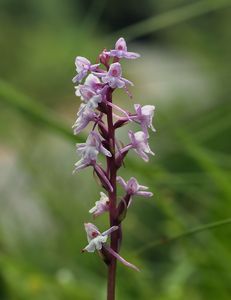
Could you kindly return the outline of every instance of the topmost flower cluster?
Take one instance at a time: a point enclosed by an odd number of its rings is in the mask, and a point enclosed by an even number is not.
[[[135,59],[139,57],[140,57],[140,55],[136,53],[127,51],[127,47],[124,38],[119,38],[115,45],[115,49],[108,51],[104,50],[100,55],[100,60],[103,65],[108,64],[110,57],[114,57],[120,59],[120,58]],[[96,71],[100,64],[94,64],[92,65],[90,61],[84,57],[78,56],[75,61],[77,74],[73,79],[73,83],[79,82],[86,76],[89,71]],[[112,69],[110,73],[114,76],[115,71],[113,71],[113,66]],[[119,65],[117,63],[117,69]]]
[[[124,118],[114,114],[118,119],[114,126],[118,128],[130,121],[134,121],[140,123],[142,131],[135,132],[129,131],[129,136],[131,143],[119,151],[120,155],[133,148],[140,157],[147,161],[149,160],[147,154],[153,154],[148,144],[148,127],[155,131],[152,125],[152,121],[155,107],[151,105],[144,105],[143,107],[139,104],[134,104],[135,113],[130,113],[124,110],[113,103],[107,97],[109,89],[112,91],[117,88],[124,88],[129,95],[128,86],[134,84],[122,76],[122,68],[119,62],[121,58],[134,59],[141,56],[136,53],[127,51],[127,47],[124,38],[120,37],[115,44],[115,49],[109,51],[105,50],[99,55],[99,63],[93,64],[87,59],[77,55],[75,62],[77,74],[73,79],[73,83],[80,83],[75,87],[77,96],[83,101],[77,114],[77,120],[73,126],[74,134],[78,134],[91,122],[99,125],[101,133],[106,131],[105,125],[102,119],[103,114],[109,106],[124,114]],[[90,133],[86,143],[77,145],[77,152],[83,157],[76,165],[76,170],[83,168],[88,165],[92,165],[96,160],[98,153],[102,153],[109,157],[111,155],[102,145],[100,136],[95,131]],[[85,84],[81,83],[84,77],[86,77]],[[111,58],[113,58],[113,62],[109,64]],[[103,64],[106,70],[101,68]]]

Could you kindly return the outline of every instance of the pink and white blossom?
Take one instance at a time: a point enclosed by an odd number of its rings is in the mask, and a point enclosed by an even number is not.
[[[75,165],[75,167],[74,172],[75,172],[86,167],[90,165],[95,165],[97,160],[98,154],[101,153],[108,157],[111,157],[111,153],[104,147],[103,147],[99,134],[93,131],[89,134],[89,135],[86,141],[86,143],[81,143],[77,144],[77,152],[81,157],[81,158]]]
[[[79,82],[87,75],[89,71],[95,71],[99,65],[100,64],[94,64],[92,65],[90,61],[84,57],[78,56],[77,56],[75,60],[75,62],[77,74],[72,80],[74,83]]]
[[[122,58],[131,59],[135,59],[140,57],[140,55],[138,53],[130,52],[127,51],[127,47],[125,39],[122,37],[120,38],[119,38],[115,44],[115,49],[109,51],[105,51],[104,53],[112,57]]]
[[[84,223],[85,230],[87,235],[87,239],[89,243],[93,238],[94,238],[99,235],[100,235],[100,233],[98,229],[94,224],[90,223]]]
[[[86,108],[93,110],[97,108],[100,102],[101,104],[102,100],[102,96],[100,95],[94,95],[93,97],[88,100],[86,104]]]
[[[101,250],[103,246],[103,244],[105,244],[107,240],[109,235],[114,231],[118,229],[118,226],[113,226],[105,232],[101,233],[95,225],[91,223],[86,223],[84,224],[87,235],[87,239],[89,244],[81,251],[85,252],[83,251],[91,252],[95,252],[95,250]]]
[[[87,101],[94,96],[100,93],[102,86],[102,84],[99,78],[92,74],[89,74],[86,79],[84,84],[80,84],[77,86],[75,86],[76,91],[75,92],[76,96],[80,97],[81,99],[82,100],[86,102]]]
[[[153,196],[153,193],[147,191],[148,187],[146,186],[140,185],[136,179],[137,178],[132,177],[126,182],[122,177],[118,176],[117,178],[117,182],[123,187],[127,194],[128,195],[132,197],[133,196],[138,196],[149,197]]]
[[[97,93],[101,88],[102,86],[102,84],[99,78],[96,76],[92,74],[89,74],[86,79],[84,84],[89,87],[94,91]]]
[[[131,141],[131,145],[135,152],[145,161],[149,161],[149,158],[147,154],[149,154],[154,155],[154,154],[151,150],[148,143],[148,137],[146,133],[142,131],[139,131],[135,133],[131,131],[129,131],[129,137]]]
[[[129,85],[133,85],[134,84],[130,81],[122,77],[122,69],[120,63],[116,62],[116,63],[111,64],[109,69],[108,72],[100,73],[95,72],[93,73],[97,76],[102,78],[101,79],[103,83],[107,83],[110,87],[114,89],[117,88],[123,88],[127,86],[129,83]]]
[[[107,252],[113,256],[121,262],[128,267],[135,269],[136,271],[140,271],[137,267],[132,264],[128,262],[110,247],[106,244],[108,237],[112,232],[116,231],[119,227],[117,226],[113,226],[107,230],[102,233],[101,233],[95,225],[91,223],[86,223],[84,224],[87,235],[88,244],[86,247],[82,249],[82,252],[86,252],[86,251],[91,253],[96,251],[96,250],[100,251],[104,248]]]
[[[152,122],[154,114],[155,106],[151,105],[146,105],[142,106],[139,104],[134,104],[135,112],[136,110],[136,115],[130,118],[133,120],[141,124],[142,129],[146,132],[147,132],[147,128],[151,128],[152,131],[156,131],[152,124]]]
[[[90,87],[85,85],[86,84],[81,84],[77,86],[75,86],[75,95],[81,99],[82,101],[86,102],[96,94]]]
[[[95,202],[95,206],[89,210],[89,213],[93,214],[94,217],[96,217],[100,215],[109,210],[109,199],[107,195],[102,192],[100,192],[100,200]]]
[[[81,103],[79,110],[77,114],[78,117],[81,117],[85,119],[85,115],[90,115],[90,111],[91,112],[93,113],[94,111],[102,101],[102,96],[100,95],[95,95],[86,102],[86,104]]]
[[[72,127],[74,130],[74,134],[76,135],[80,133],[91,121],[96,121],[97,119],[97,114],[91,109],[85,106],[87,105],[82,103],[80,107],[80,109],[78,113],[77,114],[77,118],[73,126]]]

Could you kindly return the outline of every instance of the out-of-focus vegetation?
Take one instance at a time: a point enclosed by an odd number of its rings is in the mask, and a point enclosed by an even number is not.
[[[91,170],[85,170],[76,176],[72,175],[73,164],[77,159],[74,146],[76,139],[70,134],[80,100],[75,97],[71,80],[75,73],[74,59],[77,54],[94,60],[97,53],[105,47],[112,48],[117,37],[114,32],[124,33],[129,42],[128,48],[142,54],[141,60],[123,62],[125,75],[135,83],[132,102],[125,94],[118,93],[116,98],[120,104],[132,110],[134,102],[156,104],[156,114],[154,122],[157,133],[150,138],[151,146],[157,155],[146,164],[132,154],[120,174],[126,178],[135,174],[141,183],[149,186],[154,193],[154,199],[135,199],[124,225],[123,255],[141,268],[142,272],[138,274],[119,265],[118,270],[118,299],[199,300],[229,300],[231,293],[231,225],[227,224],[177,241],[151,248],[152,243],[164,237],[174,236],[197,226],[231,217],[230,150],[231,109],[230,105],[231,51],[231,8],[229,1],[201,1],[198,7],[195,1],[178,0],[170,1],[135,0],[110,2],[105,0],[100,1],[48,0],[0,0],[0,52],[1,58],[0,81],[0,131],[1,135],[0,158],[0,300],[57,300],[78,299],[82,300],[105,299],[106,271],[97,255],[81,254],[80,249],[87,243],[82,223],[90,218],[87,211],[98,198],[100,188],[94,181]],[[163,16],[132,29],[128,26],[161,14]],[[96,219],[100,229],[108,228],[107,217]],[[126,129],[121,131],[121,139],[126,140]]]

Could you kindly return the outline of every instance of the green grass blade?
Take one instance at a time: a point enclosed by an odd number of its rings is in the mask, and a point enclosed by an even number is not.
[[[226,172],[219,167],[215,158],[194,139],[191,133],[178,124],[174,124],[169,121],[169,130],[178,140],[182,148],[190,157],[194,159],[197,164],[201,167],[201,169],[208,173],[210,177],[213,181],[215,186],[220,190],[220,192],[229,203],[231,196],[231,188],[229,179]]]
[[[203,231],[214,229],[231,223],[231,218],[229,218],[223,220],[198,226],[182,233],[178,235],[176,235],[172,237],[166,238],[162,238],[161,240],[152,242],[145,245],[138,249],[138,250],[133,254],[138,255],[146,251],[162,245],[168,244],[172,242],[174,242],[181,239],[182,238],[188,237],[194,235]]]
[[[57,115],[52,111],[42,104],[35,101],[21,93],[9,84],[1,80],[0,81],[0,101],[5,104],[22,113],[28,118],[32,120],[34,123],[38,123],[57,133],[74,142],[80,142],[84,139],[78,135],[78,137],[74,136],[70,128],[69,128],[64,124],[60,121],[60,116]]]
[[[155,16],[148,19],[129,26],[124,28],[113,34],[113,38],[114,37],[124,36],[127,40],[131,40],[154,32],[191,19],[205,14],[216,10],[224,8],[231,5],[231,2],[226,0],[217,1],[209,0],[205,0],[201,1],[163,13],[160,15]]]

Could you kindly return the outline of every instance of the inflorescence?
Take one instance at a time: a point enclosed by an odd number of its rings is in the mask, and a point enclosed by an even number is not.
[[[104,190],[107,194],[100,192],[100,198],[88,212],[95,218],[105,213],[109,213],[110,223],[111,227],[102,233],[98,229],[93,223],[85,223],[85,228],[87,235],[88,245],[81,251],[93,252],[97,249],[105,260],[110,259],[110,256],[114,257],[126,265],[137,270],[138,268],[126,261],[118,253],[120,248],[107,245],[107,239],[115,232],[121,229],[121,223],[125,217],[127,210],[135,196],[151,197],[153,194],[148,191],[148,187],[141,185],[137,182],[136,178],[132,177],[126,182],[123,178],[117,175],[118,169],[123,166],[124,160],[128,152],[132,149],[146,162],[149,160],[149,154],[154,155],[150,148],[148,143],[149,135],[149,129],[155,131],[152,123],[155,107],[152,105],[146,105],[134,104],[134,112],[129,112],[113,103],[112,98],[113,92],[117,89],[124,89],[130,98],[132,96],[127,87],[134,86],[132,82],[122,76],[122,68],[120,62],[121,59],[135,59],[141,56],[136,53],[127,51],[127,47],[124,38],[119,38],[115,45],[115,49],[108,51],[105,48],[99,55],[96,64],[92,64],[89,60],[81,56],[77,56],[75,62],[77,74],[72,80],[76,84],[75,93],[82,101],[77,115],[77,119],[73,126],[74,134],[77,135],[91,123],[93,127],[87,138],[85,143],[81,143],[77,144],[77,153],[81,158],[75,165],[74,172],[91,166],[99,179]],[[132,122],[140,124],[140,131],[135,132],[128,130],[128,136],[130,143],[124,146],[116,139],[115,131],[119,128]],[[117,182],[121,185],[125,192],[123,197],[118,199],[116,193],[116,186]],[[106,165],[105,169],[98,161],[98,154],[102,154],[106,160]],[[121,235],[118,235],[118,239],[121,239]],[[82,82],[86,76],[85,83]]]

